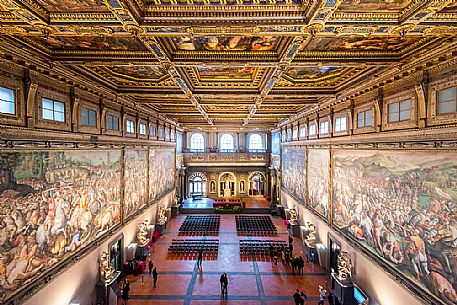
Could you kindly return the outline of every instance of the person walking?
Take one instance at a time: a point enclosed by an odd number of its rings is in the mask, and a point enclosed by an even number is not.
[[[300,256],[298,260],[299,274],[303,275],[304,273],[304,259]]]
[[[293,297],[295,305],[300,305],[304,304],[304,300],[301,295],[299,289],[296,289],[296,290],[293,295]]]
[[[150,276],[152,275],[153,265],[153,263],[151,259],[150,259],[148,263],[149,275]]]
[[[155,267],[154,267],[152,272],[153,278],[153,283],[155,289],[156,287],[157,280],[158,276],[158,273]]]
[[[221,293],[223,297],[225,293],[226,298],[227,297],[228,291],[228,277],[226,273],[223,273],[220,278],[221,288]]]
[[[334,296],[332,292],[329,292],[327,296],[327,298],[329,305],[335,305]]]
[[[319,300],[318,305],[324,305],[326,295],[326,291],[324,290],[323,286],[319,285]]]
[[[128,302],[130,288],[130,284],[128,280],[124,279],[122,290],[122,292],[121,296],[123,300],[123,304],[127,304]]]
[[[198,252],[197,263],[197,267],[200,268],[201,268],[202,264],[203,254],[203,252],[201,248]]]

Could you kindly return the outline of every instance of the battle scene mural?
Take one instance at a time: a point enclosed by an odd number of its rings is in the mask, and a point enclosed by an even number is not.
[[[282,156],[282,187],[289,193],[295,197],[303,204],[305,203],[306,185],[305,181],[306,177],[306,150],[302,149],[296,149],[284,148]]]
[[[170,190],[173,189],[174,185],[175,166],[174,162],[174,151],[170,149],[151,149],[149,155],[149,166],[150,170],[149,175],[149,201],[155,200],[161,195]]]
[[[457,304],[457,152],[417,151],[372,151],[336,150],[333,156],[334,168],[333,187],[334,225],[369,251],[416,284],[418,284],[447,304]]]
[[[139,211],[146,206],[147,186],[147,150],[126,150],[124,159],[125,161],[125,170],[124,179],[125,183],[124,192],[124,201],[123,205],[124,213],[124,219],[125,219]]]
[[[182,51],[273,51],[280,39],[279,37],[265,36],[261,37],[253,36],[198,36],[194,37],[172,37],[172,41],[176,49]]]
[[[120,206],[121,150],[107,150],[91,151],[85,150],[57,151],[0,151],[0,304],[11,296],[18,290],[25,287],[67,258],[74,255],[120,222]]]
[[[329,194],[328,190],[329,182],[329,170],[330,154],[329,150],[323,149],[310,149],[308,153],[308,205],[310,209],[312,209],[327,219],[328,215],[329,199]]]

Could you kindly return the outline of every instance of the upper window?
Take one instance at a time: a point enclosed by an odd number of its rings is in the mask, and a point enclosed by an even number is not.
[[[150,130],[150,135],[151,137],[155,137],[156,135],[156,127],[155,125],[151,125]]]
[[[287,131],[287,141],[290,141],[292,136],[292,133],[290,128],[288,128]]]
[[[228,134],[223,134],[220,141],[220,146],[221,150],[233,150],[234,148],[234,139],[232,135]]]
[[[259,150],[263,149],[263,143],[261,135],[257,134],[251,134],[249,138],[249,149],[252,150]]]
[[[316,135],[316,125],[317,124],[313,123],[309,125],[309,135],[312,136]]]
[[[322,134],[328,134],[329,132],[329,122],[327,121],[322,121],[324,122],[320,122],[320,126],[319,133]]]
[[[196,151],[204,150],[204,138],[202,134],[200,133],[193,133],[190,140],[190,149]]]
[[[110,130],[118,131],[119,129],[119,118],[117,116],[109,115],[108,113],[107,117],[106,122],[107,120],[107,129]]]
[[[306,137],[306,130],[305,126],[301,126],[299,130],[299,137],[302,138]]]
[[[80,121],[82,126],[96,127],[97,126],[96,121],[96,117],[97,115],[96,111],[91,110],[87,108],[80,108]]]
[[[126,131],[129,133],[135,133],[135,122],[132,120],[127,120],[126,123]]]
[[[42,98],[42,118],[47,120],[51,120],[60,122],[64,122],[65,120],[65,104],[61,102],[56,101],[45,98]]]
[[[7,88],[1,87],[0,88],[0,113],[9,114],[15,114],[15,91]]]
[[[457,112],[456,91],[456,87],[451,87],[437,92],[437,114],[441,115],[442,114],[454,113]]]
[[[362,111],[357,113],[357,128],[370,127],[372,126],[373,122],[373,111],[372,109],[368,109],[370,110]]]
[[[345,116],[343,117],[337,117],[335,120],[335,127],[334,125],[335,132],[347,131],[347,117]]]
[[[393,122],[406,121],[411,119],[411,100],[407,99],[409,100],[405,100],[388,104],[388,122]]]
[[[141,122],[139,128],[140,130],[139,131],[141,135],[146,135],[147,133],[147,131],[146,124],[142,123]]]
[[[293,139],[297,139],[298,135],[298,126],[295,126],[293,129],[292,133],[292,137]]]

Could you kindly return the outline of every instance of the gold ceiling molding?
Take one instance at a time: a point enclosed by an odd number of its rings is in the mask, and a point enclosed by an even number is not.
[[[438,35],[449,36],[453,36],[457,34],[457,27],[453,26],[437,26],[433,27],[429,27],[423,31],[424,35]]]
[[[351,35],[368,36],[375,32],[379,29],[379,26],[346,26],[342,27],[337,27],[335,30],[336,36]]]
[[[187,27],[186,32],[192,35],[214,35],[221,34],[242,35],[255,35],[260,33],[260,28],[256,26],[252,27],[226,26],[217,26],[215,27]]]

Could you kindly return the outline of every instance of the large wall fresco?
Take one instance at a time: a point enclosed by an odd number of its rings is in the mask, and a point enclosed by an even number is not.
[[[334,169],[333,183],[334,225],[378,258],[417,285],[434,295],[445,304],[457,304],[457,298],[457,166],[457,152],[417,151],[372,151],[336,150],[333,155]]]
[[[150,150],[149,159],[150,172],[149,177],[149,201],[153,200],[174,187],[175,166],[174,162],[174,151],[169,149],[153,149],[155,150]]]
[[[305,181],[306,177],[306,150],[302,149],[294,149],[284,148],[282,155],[282,187],[288,191],[292,195],[302,203],[304,204],[306,191],[306,185]]]
[[[124,206],[123,204],[125,219],[136,213],[146,206],[147,186],[147,150],[125,150],[125,169],[124,178],[125,182],[124,195]]]
[[[76,150],[72,151],[0,151],[0,304],[20,289],[25,287],[68,257],[73,255],[116,225],[120,223],[120,206],[121,152],[114,150],[101,150],[97,151]]]
[[[308,206],[327,219],[328,218],[329,196],[329,192],[328,188],[329,184],[329,169],[330,153],[328,149],[310,149],[308,153]]]

